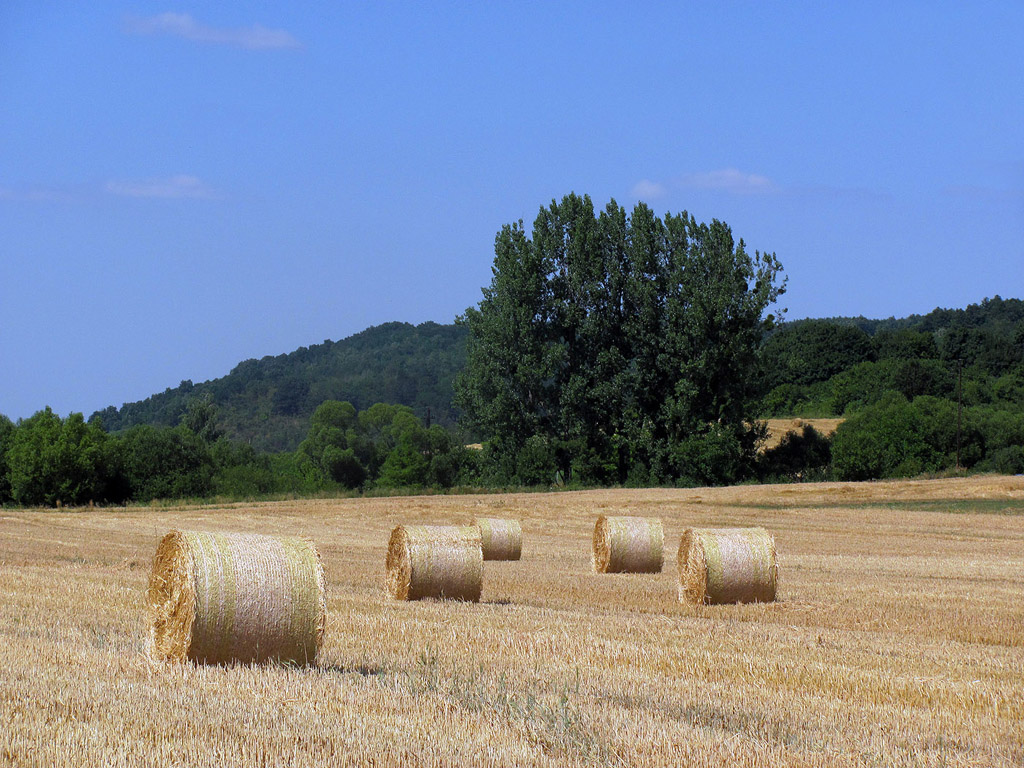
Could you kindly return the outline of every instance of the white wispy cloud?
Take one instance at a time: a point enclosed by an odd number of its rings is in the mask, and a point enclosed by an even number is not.
[[[15,202],[49,202],[66,200],[70,197],[67,191],[54,188],[37,187],[25,187],[19,188],[0,186],[0,201]]]
[[[681,177],[680,182],[683,187],[723,191],[735,194],[749,195],[756,194],[764,194],[778,191],[778,187],[768,178],[761,175],[742,172],[734,168],[698,173],[687,174]]]
[[[129,17],[125,19],[125,30],[131,34],[148,35],[161,34],[175,36],[194,42],[219,45],[227,45],[253,50],[301,49],[303,44],[286,30],[272,29],[256,24],[250,26],[234,28],[219,28],[199,23],[191,15],[167,12],[151,17]]]
[[[190,198],[197,199],[219,199],[220,195],[198,178],[190,175],[177,175],[167,179],[153,179],[141,181],[121,180],[110,181],[106,185],[106,190],[110,193],[122,196],[138,198],[153,198],[176,199]]]
[[[783,190],[766,176],[742,172],[734,168],[684,174],[665,181],[642,179],[633,186],[632,191],[633,196],[642,199],[652,199],[662,197],[675,190],[699,189],[724,192],[735,195],[761,195],[781,192]]]
[[[654,199],[662,196],[666,194],[667,190],[663,184],[649,180],[643,179],[635,184],[632,190],[633,196],[643,199]]]

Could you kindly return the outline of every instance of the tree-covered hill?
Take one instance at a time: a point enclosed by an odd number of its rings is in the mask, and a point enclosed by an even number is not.
[[[843,317],[801,320],[781,324],[765,341],[761,350],[763,381],[771,391],[764,400],[759,416],[841,416],[879,401],[886,392],[897,391],[911,400],[920,395],[956,400],[957,372],[962,361],[964,405],[1021,408],[1015,383],[1024,371],[1024,300],[996,297],[959,309],[936,309],[927,314],[877,320]],[[189,403],[208,402],[214,406],[218,430],[229,438],[246,442],[258,451],[294,451],[307,435],[313,411],[327,400],[347,401],[360,411],[380,402],[407,405],[425,423],[429,407],[432,422],[448,427],[456,425],[452,381],[466,363],[466,327],[458,325],[386,323],[338,341],[303,347],[290,353],[241,362],[225,377],[197,384],[188,381],[138,402],[108,408],[93,415],[110,432],[119,432],[135,425],[175,426],[181,423]]]
[[[242,361],[226,376],[198,384],[187,381],[141,401],[107,408],[92,415],[109,431],[120,431],[139,424],[174,426],[180,422],[190,400],[206,399],[216,407],[218,427],[231,439],[246,441],[259,451],[294,450],[307,434],[312,413],[326,400],[348,401],[361,411],[378,402],[407,405],[424,421],[429,407],[432,422],[448,426],[455,424],[456,415],[452,406],[452,379],[465,363],[465,328],[428,322],[417,326],[395,322],[372,327],[342,340],[299,348],[291,353]]]
[[[800,320],[781,324],[764,342],[761,353],[765,379],[770,389],[778,389],[770,399],[767,415],[817,415],[842,415],[843,406],[835,407],[836,413],[803,413],[793,396],[811,401],[821,396],[823,383],[849,376],[867,363],[879,369],[907,368],[920,379],[920,370],[927,369],[941,378],[947,378],[962,365],[974,378],[999,377],[1014,369],[1024,361],[1024,300],[997,296],[961,309],[936,309],[928,314],[878,320],[842,317]],[[922,393],[907,392],[908,397]]]
[[[812,431],[789,441],[768,463],[772,465],[764,474],[808,477],[808,452],[814,452],[814,466],[843,481],[902,476],[960,468],[1007,473],[1024,473],[1024,300],[995,297],[961,309],[937,309],[926,315],[876,321],[857,318],[800,321],[783,325],[767,338],[761,349],[761,364],[768,393],[761,403],[760,416],[815,417],[844,417],[829,449]]]

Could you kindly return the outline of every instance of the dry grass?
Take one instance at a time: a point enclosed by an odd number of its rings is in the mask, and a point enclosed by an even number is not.
[[[71,766],[411,765],[1020,766],[1024,760],[1024,479],[977,478],[894,483],[319,501],[221,507],[0,513],[0,765]],[[144,654],[146,581],[160,536],[175,527],[309,536],[318,544],[326,570],[330,616],[319,664],[310,668],[153,665]],[[767,526],[776,536],[780,573],[779,603],[694,607],[677,603],[674,568],[655,575],[597,575],[590,571],[590,540],[596,514],[660,516],[671,547],[687,526]],[[477,516],[516,517],[531,544],[519,562],[486,562],[482,603],[395,602],[383,590],[388,534],[397,523],[467,523]]]

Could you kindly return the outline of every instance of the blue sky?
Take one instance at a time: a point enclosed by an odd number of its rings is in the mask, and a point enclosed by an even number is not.
[[[1024,297],[1024,3],[822,3],[727,2],[619,3],[55,2],[5,1],[0,18],[0,412],[16,420],[48,405],[63,415],[138,400],[188,379],[198,382],[224,375],[238,362],[346,336],[387,320],[448,322],[478,300],[490,278],[494,236],[504,222],[533,220],[540,206],[571,191],[630,206],[643,199],[658,212],[689,210],[700,220],[722,219],[752,248],[777,252],[790,282],[782,303],[791,318],[843,315],[899,316],[976,302],[987,296]]]

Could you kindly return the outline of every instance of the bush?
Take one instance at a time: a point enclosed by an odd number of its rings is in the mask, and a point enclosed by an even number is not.
[[[918,474],[927,468],[933,453],[923,438],[920,417],[903,395],[890,392],[877,403],[854,414],[838,427],[832,443],[833,468],[838,480],[865,480]]]
[[[743,445],[735,434],[716,424],[711,426],[705,434],[692,436],[675,444],[670,450],[669,462],[678,486],[688,487],[732,484],[743,478],[748,468],[748,462]]]
[[[1007,475],[1015,475],[1024,474],[1024,446],[1017,445],[1004,447],[993,452],[978,468]]]
[[[121,469],[129,498],[139,502],[160,498],[208,497],[213,491],[214,462],[208,445],[193,432],[185,427],[162,428],[144,425],[133,427],[117,438]]]
[[[555,482],[556,464],[554,451],[547,440],[543,436],[535,435],[527,439],[519,452],[516,463],[516,480],[523,485],[550,485]]]
[[[94,499],[101,500],[105,498],[109,478],[107,436],[97,425],[86,423],[82,414],[73,413],[63,420],[48,407],[17,425],[7,436],[6,463],[10,497],[17,503],[27,505],[55,505],[57,501],[69,504],[81,504]]]
[[[797,480],[816,479],[823,479],[831,462],[831,440],[816,430],[809,424],[805,424],[800,433],[790,432],[784,435],[779,445],[764,452],[759,461],[759,475],[764,479],[781,478]]]

